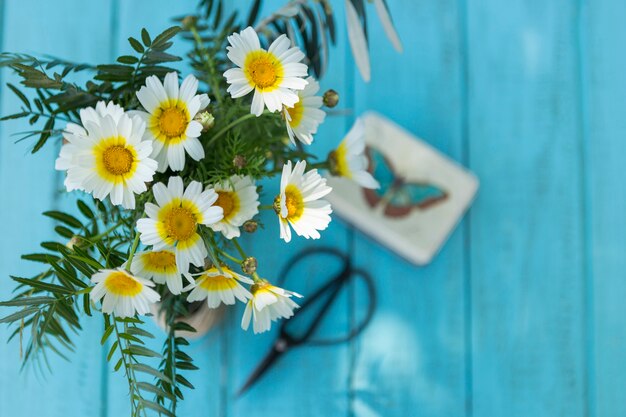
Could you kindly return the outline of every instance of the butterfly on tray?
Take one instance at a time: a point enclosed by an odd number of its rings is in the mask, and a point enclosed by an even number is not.
[[[384,204],[384,215],[388,217],[403,217],[409,214],[414,209],[427,209],[447,199],[448,195],[446,191],[434,184],[406,180],[395,172],[392,164],[380,151],[368,146],[365,150],[369,160],[369,166],[368,170],[380,184],[380,188],[375,190],[369,189],[363,189],[365,200],[373,208]]]

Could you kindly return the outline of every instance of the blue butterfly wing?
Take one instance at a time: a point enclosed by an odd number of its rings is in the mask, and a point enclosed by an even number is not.
[[[374,191],[380,198],[387,193],[392,187],[395,181],[395,176],[392,167],[383,154],[374,148],[368,147],[367,152],[369,159],[369,171],[380,184],[380,188]]]
[[[392,217],[399,217],[409,214],[414,208],[425,209],[446,199],[448,195],[446,191],[438,186],[433,184],[423,183],[405,183],[398,186],[396,190],[391,196],[385,210],[385,214]]]

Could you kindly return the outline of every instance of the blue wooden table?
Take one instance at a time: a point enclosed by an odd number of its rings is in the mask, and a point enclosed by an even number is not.
[[[191,379],[198,389],[188,392],[180,416],[395,416],[626,417],[626,171],[626,2],[619,0],[389,0],[405,49],[403,56],[392,50],[375,18],[371,28],[373,82],[363,84],[347,50],[346,35],[342,29],[328,78],[321,85],[341,91],[342,103],[357,114],[371,109],[382,113],[477,173],[482,186],[474,206],[431,265],[417,269],[336,219],[320,242],[281,243],[272,218],[265,234],[276,239],[246,240],[248,249],[258,255],[266,275],[280,268],[293,251],[316,244],[329,244],[350,252],[357,263],[375,276],[380,305],[372,324],[359,339],[341,346],[300,349],[286,356],[263,382],[239,400],[234,393],[274,339],[272,334],[256,336],[238,329],[241,305],[215,330],[192,345],[190,352],[201,368]],[[169,18],[193,9],[195,1],[137,0],[0,0],[0,50],[53,54],[88,63],[108,61],[129,50],[125,40],[145,26],[155,32],[168,26]],[[19,342],[0,343],[0,416],[125,417],[128,409],[125,380],[110,370],[99,342],[102,323],[86,319],[71,362],[51,359],[53,373],[41,375],[31,370],[20,373]],[[61,194],[62,177],[52,170],[57,149],[53,146],[34,156],[27,154],[32,143],[14,144],[10,135],[25,128],[21,123],[0,124],[0,295],[6,299],[12,287],[7,275],[35,271],[36,266],[19,261],[19,254],[35,251],[37,243],[51,237],[52,224],[39,215],[46,209],[68,207],[71,199]],[[333,330],[347,328],[360,308],[357,294],[344,295],[334,309]],[[327,150],[351,124],[353,116],[329,119],[318,137],[318,150]],[[0,90],[0,112],[5,115],[19,104],[5,88]],[[303,277],[299,289],[305,293],[313,278]],[[5,340],[9,333],[3,326],[0,337]],[[14,79],[5,71],[2,82]]]

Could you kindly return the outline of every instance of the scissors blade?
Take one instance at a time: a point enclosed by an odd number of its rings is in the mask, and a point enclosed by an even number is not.
[[[265,357],[250,375],[244,384],[237,393],[237,397],[241,396],[245,392],[258,380],[261,378],[274,363],[285,351],[285,349],[280,349],[281,346],[284,346],[284,343],[280,338],[272,347],[271,349]]]

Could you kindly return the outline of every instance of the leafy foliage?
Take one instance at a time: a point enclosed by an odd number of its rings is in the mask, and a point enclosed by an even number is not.
[[[236,11],[226,16],[224,0],[201,0],[196,13],[179,20],[180,26],[171,27],[154,37],[144,28],[137,37],[127,38],[134,53],[121,56],[113,63],[95,65],[70,62],[52,57],[40,58],[24,54],[0,53],[0,68],[12,68],[19,80],[19,85],[6,84],[20,102],[20,109],[0,120],[25,119],[33,129],[21,133],[19,140],[34,138],[33,154],[54,139],[62,139],[65,123],[80,123],[80,110],[101,101],[113,101],[128,110],[141,109],[135,94],[150,76],[162,77],[174,70],[169,66],[183,58],[169,52],[177,35],[191,42],[191,47],[185,58],[213,102],[208,109],[214,120],[214,125],[199,137],[207,156],[200,162],[189,159],[180,175],[210,185],[226,180],[234,174],[248,175],[256,179],[275,176],[286,159],[315,159],[300,147],[287,146],[288,140],[281,114],[265,112],[261,117],[251,116],[249,103],[232,100],[222,73],[232,66],[225,54],[229,34],[253,24],[267,44],[284,32],[306,53],[309,65],[319,77],[327,68],[329,45],[336,41],[336,25],[330,0],[292,0],[266,18],[258,20],[263,0],[254,0],[242,20]],[[25,364],[33,360],[47,366],[49,350],[63,357],[75,348],[71,337],[81,331],[81,315],[91,316],[96,308],[90,301],[91,278],[98,270],[118,268],[133,257],[136,248],[135,227],[146,203],[154,200],[152,191],[137,196],[135,210],[123,210],[107,201],[76,201],[77,216],[61,211],[48,211],[43,214],[55,222],[56,241],[41,242],[41,251],[21,256],[25,260],[42,264],[43,272],[31,277],[10,277],[16,284],[14,296],[0,306],[13,309],[0,322],[9,324],[14,329],[9,339],[19,337],[21,348],[25,334],[27,339],[22,352]],[[102,313],[104,326],[101,344],[108,346],[107,359],[116,371],[122,371],[127,379],[133,416],[145,415],[148,409],[164,416],[176,416],[177,401],[184,399],[183,388],[194,388],[184,374],[197,368],[185,350],[189,343],[179,332],[195,332],[193,328],[178,319],[190,314],[184,296],[172,296],[163,285],[156,285],[161,297],[161,309],[168,329],[161,353],[146,347],[146,340],[154,338],[138,317],[122,318]],[[210,262],[218,266],[226,260],[239,261],[227,253],[233,244],[243,260],[247,257],[237,242],[229,241],[207,229],[200,231],[208,249]],[[366,22],[364,0],[351,0],[357,12],[366,34]],[[166,181],[169,174],[155,174],[153,183]],[[81,84],[85,74],[90,80]]]

